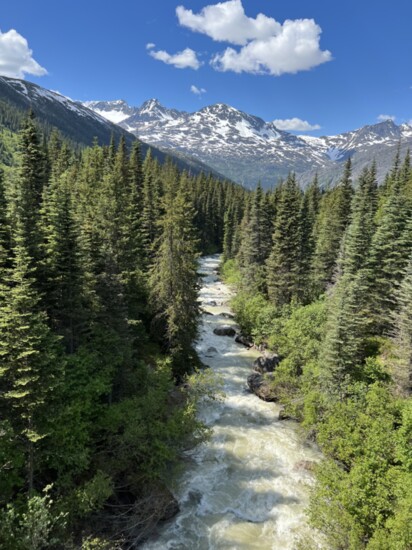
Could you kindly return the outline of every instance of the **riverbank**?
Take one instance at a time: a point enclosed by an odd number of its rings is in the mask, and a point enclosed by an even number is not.
[[[309,488],[314,481],[310,466],[321,458],[318,451],[302,441],[296,424],[289,421],[280,422],[278,418],[280,406],[262,401],[247,390],[246,379],[259,352],[236,343],[233,337],[215,335],[214,328],[235,325],[228,302],[232,296],[231,290],[218,277],[219,256],[213,256],[202,259],[200,271],[204,274],[200,294],[201,306],[205,312],[202,316],[197,350],[203,363],[209,366],[222,380],[225,396],[223,401],[210,402],[200,408],[199,417],[213,430],[209,441],[186,453],[184,471],[171,482],[170,486],[179,504],[180,512],[175,518],[163,526],[143,547],[147,550],[174,548],[218,549],[223,548],[250,549],[295,549],[298,539],[310,532],[306,522],[305,509],[308,503]]]

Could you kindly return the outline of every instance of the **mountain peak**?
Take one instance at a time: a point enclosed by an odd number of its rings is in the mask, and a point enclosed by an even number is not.
[[[316,171],[321,171],[328,183],[338,181],[341,176],[343,162],[349,157],[354,157],[354,180],[365,165],[374,157],[378,159],[378,179],[381,180],[395,153],[397,145],[402,137],[402,150],[412,143],[412,126],[404,125],[398,126],[390,119],[335,136],[314,137],[310,136],[299,136],[277,129],[275,124],[221,102],[206,106],[192,113],[184,112],[164,107],[157,99],[153,98],[144,102],[140,108],[133,108],[133,114],[120,123],[123,127],[139,136],[140,139],[163,149],[193,156],[233,180],[252,187],[259,179],[266,188],[275,185],[278,178],[285,178],[291,170],[295,171],[304,183],[312,180]],[[114,110],[116,106],[112,103],[109,109]]]
[[[155,109],[162,108],[160,109],[165,109],[158,99],[154,98],[147,100],[141,105],[140,110],[141,113],[147,111],[152,111]]]

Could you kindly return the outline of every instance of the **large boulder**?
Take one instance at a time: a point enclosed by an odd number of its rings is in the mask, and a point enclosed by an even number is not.
[[[247,377],[247,381],[249,389],[262,400],[270,402],[277,401],[270,386],[270,380],[262,374],[257,373],[253,373]]]
[[[245,346],[249,348],[253,347],[253,343],[251,342],[249,338],[244,335],[240,333],[241,334],[237,334],[234,341]]]
[[[205,355],[205,357],[212,357],[218,354],[218,350],[214,347],[209,347],[206,352]]]
[[[258,373],[262,374],[267,373],[272,373],[280,362],[280,357],[276,354],[266,354],[257,358],[253,365],[253,370]]]
[[[225,336],[234,337],[236,333],[235,329],[232,327],[228,325],[217,326],[213,331],[214,333],[215,334],[219,336]]]

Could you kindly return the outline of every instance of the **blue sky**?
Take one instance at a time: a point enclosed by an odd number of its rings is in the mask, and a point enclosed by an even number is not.
[[[280,126],[303,128],[306,120],[311,127],[321,126],[310,135],[334,134],[377,122],[379,116],[392,116],[399,123],[412,120],[412,34],[410,30],[412,3],[407,0],[348,0],[339,3],[328,0],[231,0],[219,2],[212,0],[119,0],[110,3],[94,0],[72,1],[40,0],[3,0],[0,14],[0,74],[23,74],[26,79],[79,100],[106,100],[122,98],[132,105],[139,105],[148,98],[157,97],[165,106],[190,111],[215,102],[223,102],[267,120],[277,120]]]

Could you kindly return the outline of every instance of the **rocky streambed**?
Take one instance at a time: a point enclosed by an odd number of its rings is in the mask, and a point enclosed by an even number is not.
[[[256,371],[252,371],[254,363],[262,353],[234,340],[238,331],[228,304],[231,297],[231,290],[218,279],[217,272],[219,256],[203,258],[200,270],[204,275],[200,295],[203,312],[197,349],[202,361],[222,377],[225,399],[202,405],[199,416],[213,430],[210,440],[186,453],[184,469],[168,484],[178,502],[180,511],[173,519],[161,526],[143,546],[147,550],[173,549],[178,550],[249,549],[293,550],[301,536],[312,532],[306,522],[305,509],[308,503],[309,488],[313,481],[312,467],[321,457],[316,448],[302,440],[297,426],[293,421],[279,421],[280,408],[276,403],[264,401],[251,392],[246,383],[248,376],[264,376],[265,369],[270,368],[263,360],[255,364]],[[218,335],[230,327],[230,334]],[[272,366],[279,360],[272,356]]]

